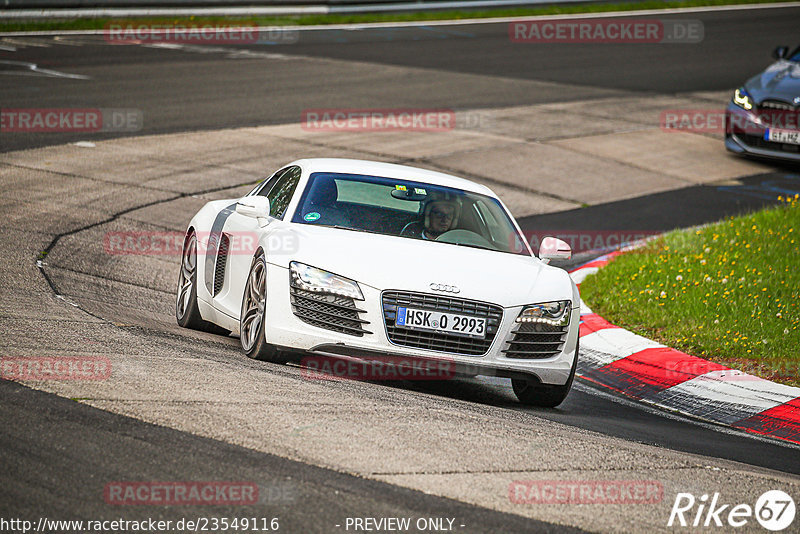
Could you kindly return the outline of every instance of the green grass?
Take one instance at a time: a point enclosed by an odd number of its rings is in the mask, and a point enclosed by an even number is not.
[[[360,14],[346,15],[341,14],[261,17],[176,17],[172,18],[156,17],[146,19],[142,17],[128,18],[86,18],[62,20],[28,20],[22,21],[0,20],[0,32],[82,30],[103,29],[108,23],[123,20],[148,21],[154,23],[186,23],[188,19],[197,24],[209,23],[244,24],[263,26],[314,25],[357,23],[415,21],[454,20],[477,18],[510,17],[606,12],[619,11],[748,4],[772,3],[776,0],[686,0],[673,1],[646,0],[641,2],[552,6],[533,8],[517,8],[482,10]],[[793,0],[777,0],[781,2],[788,2]]]
[[[765,378],[792,385],[800,385],[798,369],[800,362],[800,212],[800,194],[777,206],[698,229],[671,232],[632,252],[621,255],[581,285],[582,297],[594,311],[613,323],[687,353]]]

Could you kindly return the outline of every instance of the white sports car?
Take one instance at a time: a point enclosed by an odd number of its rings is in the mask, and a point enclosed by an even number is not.
[[[578,289],[564,270],[546,264],[552,259],[569,259],[571,252],[567,244],[554,238],[544,238],[537,258],[529,247],[519,227],[499,198],[484,186],[445,174],[400,165],[345,159],[303,159],[283,167],[241,199],[210,201],[193,217],[186,232],[177,293],[176,317],[180,326],[210,331],[239,333],[244,352],[251,358],[280,362],[292,353],[357,361],[365,360],[447,362],[462,376],[491,375],[511,378],[515,394],[523,404],[554,407],[562,402],[571,388],[577,364],[580,311]]]

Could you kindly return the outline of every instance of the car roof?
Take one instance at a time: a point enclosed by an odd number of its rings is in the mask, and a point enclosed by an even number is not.
[[[443,173],[409,166],[374,161],[339,158],[311,158],[294,161],[291,165],[299,165],[310,173],[323,172],[366,175],[415,181],[459,189],[495,197],[497,196],[488,188],[475,182]]]

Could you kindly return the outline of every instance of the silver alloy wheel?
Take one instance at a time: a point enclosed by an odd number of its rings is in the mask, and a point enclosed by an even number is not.
[[[257,258],[252,267],[245,290],[242,316],[241,320],[240,337],[242,346],[245,352],[250,352],[257,342],[262,323],[264,319],[265,303],[265,266],[263,258]]]
[[[186,314],[191,302],[192,293],[196,270],[196,254],[197,242],[196,237],[193,233],[184,249],[181,264],[178,287],[176,307],[178,317],[183,318]]]

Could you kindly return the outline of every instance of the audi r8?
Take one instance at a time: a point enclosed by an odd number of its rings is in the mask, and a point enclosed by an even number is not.
[[[565,270],[549,265],[551,259],[569,259],[571,251],[565,242],[551,237],[542,240],[537,258],[504,203],[486,186],[442,173],[393,164],[341,159],[304,159],[288,164],[263,181],[242,198],[208,202],[189,222],[184,242],[177,290],[176,317],[182,327],[238,334],[243,352],[251,358],[280,362],[297,353],[355,360],[444,362],[453,365],[458,375],[489,375],[510,378],[514,392],[523,404],[556,407],[568,394],[576,371],[580,314],[578,290]]]

